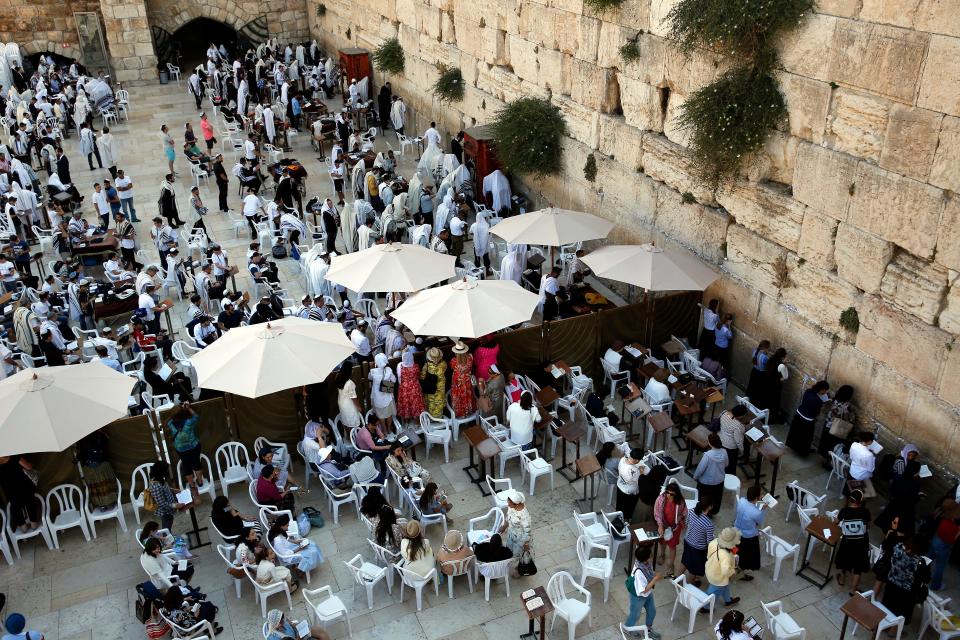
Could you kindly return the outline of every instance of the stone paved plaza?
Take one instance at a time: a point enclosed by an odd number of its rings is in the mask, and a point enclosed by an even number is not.
[[[455,583],[455,600],[448,599],[446,584],[441,585],[439,598],[426,590],[423,611],[418,613],[410,590],[401,604],[398,581],[391,597],[382,583],[374,593],[374,610],[368,611],[362,589],[354,600],[352,577],[344,563],[358,553],[371,560],[365,528],[351,508],[342,508],[340,525],[335,526],[316,486],[297,506],[313,505],[325,511],[326,526],[309,534],[324,554],[326,562],[313,575],[309,588],[329,584],[349,608],[354,637],[399,640],[454,638],[458,640],[506,640],[526,631],[526,617],[520,607],[519,594],[528,587],[545,585],[553,571],[566,570],[579,577],[580,567],[576,554],[575,498],[583,493],[582,482],[570,483],[557,473],[552,491],[546,478],[539,479],[535,494],[527,498],[534,528],[532,545],[540,571],[537,576],[512,581],[510,598],[499,581],[492,587],[490,601],[485,603],[482,588],[470,594],[462,577]],[[13,566],[0,567],[0,589],[8,595],[7,612],[20,611],[28,617],[28,627],[43,631],[47,640],[88,639],[104,640],[144,638],[144,630],[134,617],[135,585],[147,579],[138,562],[139,548],[132,534],[137,525],[126,503],[127,534],[110,523],[98,525],[98,538],[87,544],[76,529],[61,535],[61,551],[51,551],[33,541],[22,545],[23,557]],[[198,115],[183,85],[133,87],[130,119],[114,129],[119,148],[118,163],[134,180],[138,215],[145,222],[155,215],[159,184],[166,167],[157,131],[164,122],[177,140],[185,122],[191,120],[197,130]],[[812,639],[836,638],[843,618],[838,609],[848,596],[834,582],[820,590],[795,575],[786,564],[777,582],[772,582],[772,563],[767,556],[754,582],[733,582],[732,593],[743,598],[738,608],[762,622],[761,601],[779,600]],[[226,629],[220,638],[260,639],[263,620],[248,583],[244,585],[241,600],[236,598],[232,579],[212,546],[199,551],[193,580],[220,609],[218,620]],[[454,503],[454,527],[465,531],[468,518],[482,514],[491,506],[462,470],[469,452],[463,438],[451,448],[451,462],[445,465],[436,447],[427,460],[421,448],[419,457]],[[583,639],[620,638],[617,625],[626,618],[628,599],[622,582],[628,551],[623,545],[617,559],[608,602],[602,602],[602,584],[594,579],[587,582],[593,596],[592,627],[581,623],[576,636]],[[778,480],[781,502],[766,520],[778,535],[792,542],[799,536],[796,516],[784,524],[787,501],[782,486],[794,479],[820,493],[828,477],[815,456],[803,461],[787,453]],[[668,621],[675,597],[670,583],[663,583],[655,590],[658,613],[654,627],[666,638],[686,637],[687,612],[681,609],[675,622]],[[330,181],[303,133],[295,140],[293,156],[299,158],[309,171],[308,194],[329,195]],[[206,220],[213,237],[224,245],[234,262],[239,263],[249,241],[246,230],[236,239],[226,216],[213,212]],[[86,198],[88,220],[91,184],[108,176],[107,170],[88,172],[74,136],[66,144],[75,182]],[[302,281],[292,260],[282,261],[283,278],[293,298],[302,294]],[[244,487],[235,484],[230,494],[239,509],[253,514]],[[714,518],[718,529],[733,523],[732,499],[727,495],[723,511]],[[699,615],[693,638],[713,638],[706,615]],[[149,243],[148,221],[137,226],[149,256],[156,258]],[[520,489],[519,468],[514,460],[507,463],[507,474]],[[950,568],[946,595],[959,594],[955,571]],[[173,316],[175,329],[181,327],[186,305],[179,302]],[[302,595],[294,594],[294,618],[305,616]],[[915,638],[920,618],[919,610],[902,637]],[[203,186],[202,194],[216,210],[216,188]],[[206,522],[210,509],[209,499],[196,509],[200,522]],[[329,628],[334,638],[347,637],[346,626],[340,623]],[[566,638],[566,625],[561,619],[549,637]],[[435,550],[441,545],[440,533],[432,526],[429,537]],[[835,482],[827,508],[841,506]],[[243,266],[237,284],[250,291],[250,281]],[[186,529],[188,518],[180,514],[174,526],[179,533]],[[412,155],[402,161],[400,173],[410,175]],[[180,182],[180,206],[187,207],[187,188]],[[239,207],[235,180],[231,184],[231,206]],[[187,164],[178,156],[178,168],[187,181]],[[283,597],[273,596],[268,605],[284,607]],[[295,459],[295,477],[302,477],[303,465]],[[786,429],[778,425],[773,431],[782,441]],[[877,514],[882,506],[876,499],[868,507]],[[605,487],[595,508],[605,508]],[[861,589],[869,588],[873,577],[865,575]],[[823,564],[826,557],[817,550],[814,561]],[[876,543],[880,533],[873,527],[870,534]],[[681,472],[681,483],[692,484]],[[737,391],[731,387],[728,402]]]

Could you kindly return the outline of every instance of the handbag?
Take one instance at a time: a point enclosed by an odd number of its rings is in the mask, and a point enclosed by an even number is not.
[[[379,386],[380,388],[380,392],[390,394],[394,393],[395,385],[394,381],[385,379],[381,379]]]
[[[835,418],[832,422],[829,430],[829,434],[841,439],[845,439],[853,428],[853,424],[849,421],[841,418]]]
[[[170,633],[171,629],[170,625],[166,621],[161,618],[160,619],[152,618],[145,623],[145,629],[148,639],[155,640],[166,637]]]
[[[421,381],[421,386],[423,393],[428,395],[431,394],[436,393],[438,385],[438,377],[436,374],[428,373]]]
[[[854,519],[852,520],[842,520],[840,523],[841,535],[848,538],[860,538],[866,535],[866,525],[862,519]]]
[[[538,569],[534,561],[532,552],[528,549],[522,552],[518,565],[517,571],[520,576],[531,576],[537,573]]]
[[[152,513],[157,510],[157,505],[155,501],[151,491],[147,487],[143,493],[143,507],[146,512]]]
[[[674,532],[673,527],[665,527],[664,532],[662,537],[664,541],[668,541],[672,540],[674,536]],[[679,506],[676,506],[675,517],[675,524],[678,524],[679,512]]]

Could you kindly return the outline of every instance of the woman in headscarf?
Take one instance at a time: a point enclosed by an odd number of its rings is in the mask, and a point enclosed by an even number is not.
[[[352,379],[353,365],[349,360],[341,364],[335,381],[338,393],[339,420],[341,427],[347,430],[351,428],[360,426],[362,419],[362,406],[357,395],[356,386]]]
[[[420,368],[414,358],[415,348],[411,346],[404,351],[400,362],[397,366],[396,375],[398,381],[398,416],[405,421],[417,420],[419,415],[425,410],[423,395],[419,380],[420,376]]]
[[[824,423],[817,452],[825,459],[824,468],[831,468],[829,452],[833,450],[836,445],[844,441],[849,435],[856,417],[855,412],[851,404],[855,389],[849,385],[844,385],[838,388],[830,405],[826,419]]]
[[[278,516],[268,534],[268,539],[275,550],[283,556],[284,563],[297,569],[305,574],[317,568],[323,561],[322,555],[317,545],[312,541],[288,533],[290,518],[286,513]]]
[[[518,561],[522,552],[529,549],[530,545],[532,527],[530,514],[525,504],[525,497],[523,493],[515,490],[507,497],[507,506],[504,523],[500,533],[506,533],[505,546],[509,548],[513,554],[514,559]]]
[[[268,611],[266,624],[267,632],[266,640],[282,640],[302,638],[310,638],[314,640],[330,640],[330,635],[319,626],[310,627],[308,621],[299,621],[286,617],[282,611],[278,609]],[[300,635],[298,628],[301,624],[305,625],[309,632],[307,636]]]
[[[485,380],[478,377],[478,383],[481,395],[489,398],[491,406],[490,410],[480,413],[485,417],[491,415],[495,415],[501,422],[504,418],[503,414],[505,386],[505,378],[495,363],[488,366],[488,374]]]
[[[378,353],[374,359],[375,367],[369,371],[368,378],[371,383],[371,405],[378,418],[389,421],[389,419],[396,415],[397,411],[394,399],[394,395],[397,379],[393,372],[389,367],[389,359],[384,353]]]
[[[420,374],[422,388],[427,411],[434,417],[441,418],[445,407],[446,389],[446,381],[445,376],[447,365],[443,362],[441,349],[432,346],[427,352],[427,362]]]
[[[452,528],[444,537],[442,547],[436,554],[436,558],[440,566],[440,570],[443,574],[452,575],[454,567],[453,563],[463,560],[474,554],[473,549],[464,543],[464,538],[461,532]]]
[[[919,474],[922,465],[919,461],[919,448],[912,444],[907,444],[901,451],[899,457],[894,461],[890,483],[890,497],[883,511],[877,519],[877,525],[884,529],[891,523],[895,517],[899,517],[903,530],[912,532],[915,525],[915,510],[919,497],[921,480]]]
[[[455,415],[459,418],[475,413],[476,409],[476,395],[474,391],[474,380],[472,376],[473,364],[473,357],[470,353],[466,344],[458,340],[452,349],[454,356],[450,363],[452,373],[451,388],[451,402]]]

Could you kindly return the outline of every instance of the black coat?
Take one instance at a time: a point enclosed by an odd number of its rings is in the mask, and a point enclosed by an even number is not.
[[[56,172],[61,182],[62,182],[66,185],[72,183],[71,174],[70,176],[69,160],[65,154],[56,160]]]

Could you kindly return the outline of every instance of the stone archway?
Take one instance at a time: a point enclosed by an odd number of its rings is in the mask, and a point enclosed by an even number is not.
[[[250,3],[243,3],[232,0],[193,0],[189,2],[181,2],[177,0],[148,0],[146,4],[148,17],[151,25],[163,29],[172,34],[190,22],[198,18],[205,18],[221,22],[236,30],[240,30],[244,25],[258,17],[259,13],[250,13],[243,8]]]
[[[82,60],[82,55],[79,49],[73,45],[64,46],[63,43],[58,43],[45,39],[36,39],[31,41],[20,43],[21,52],[24,58],[37,53],[52,53],[76,60]]]

